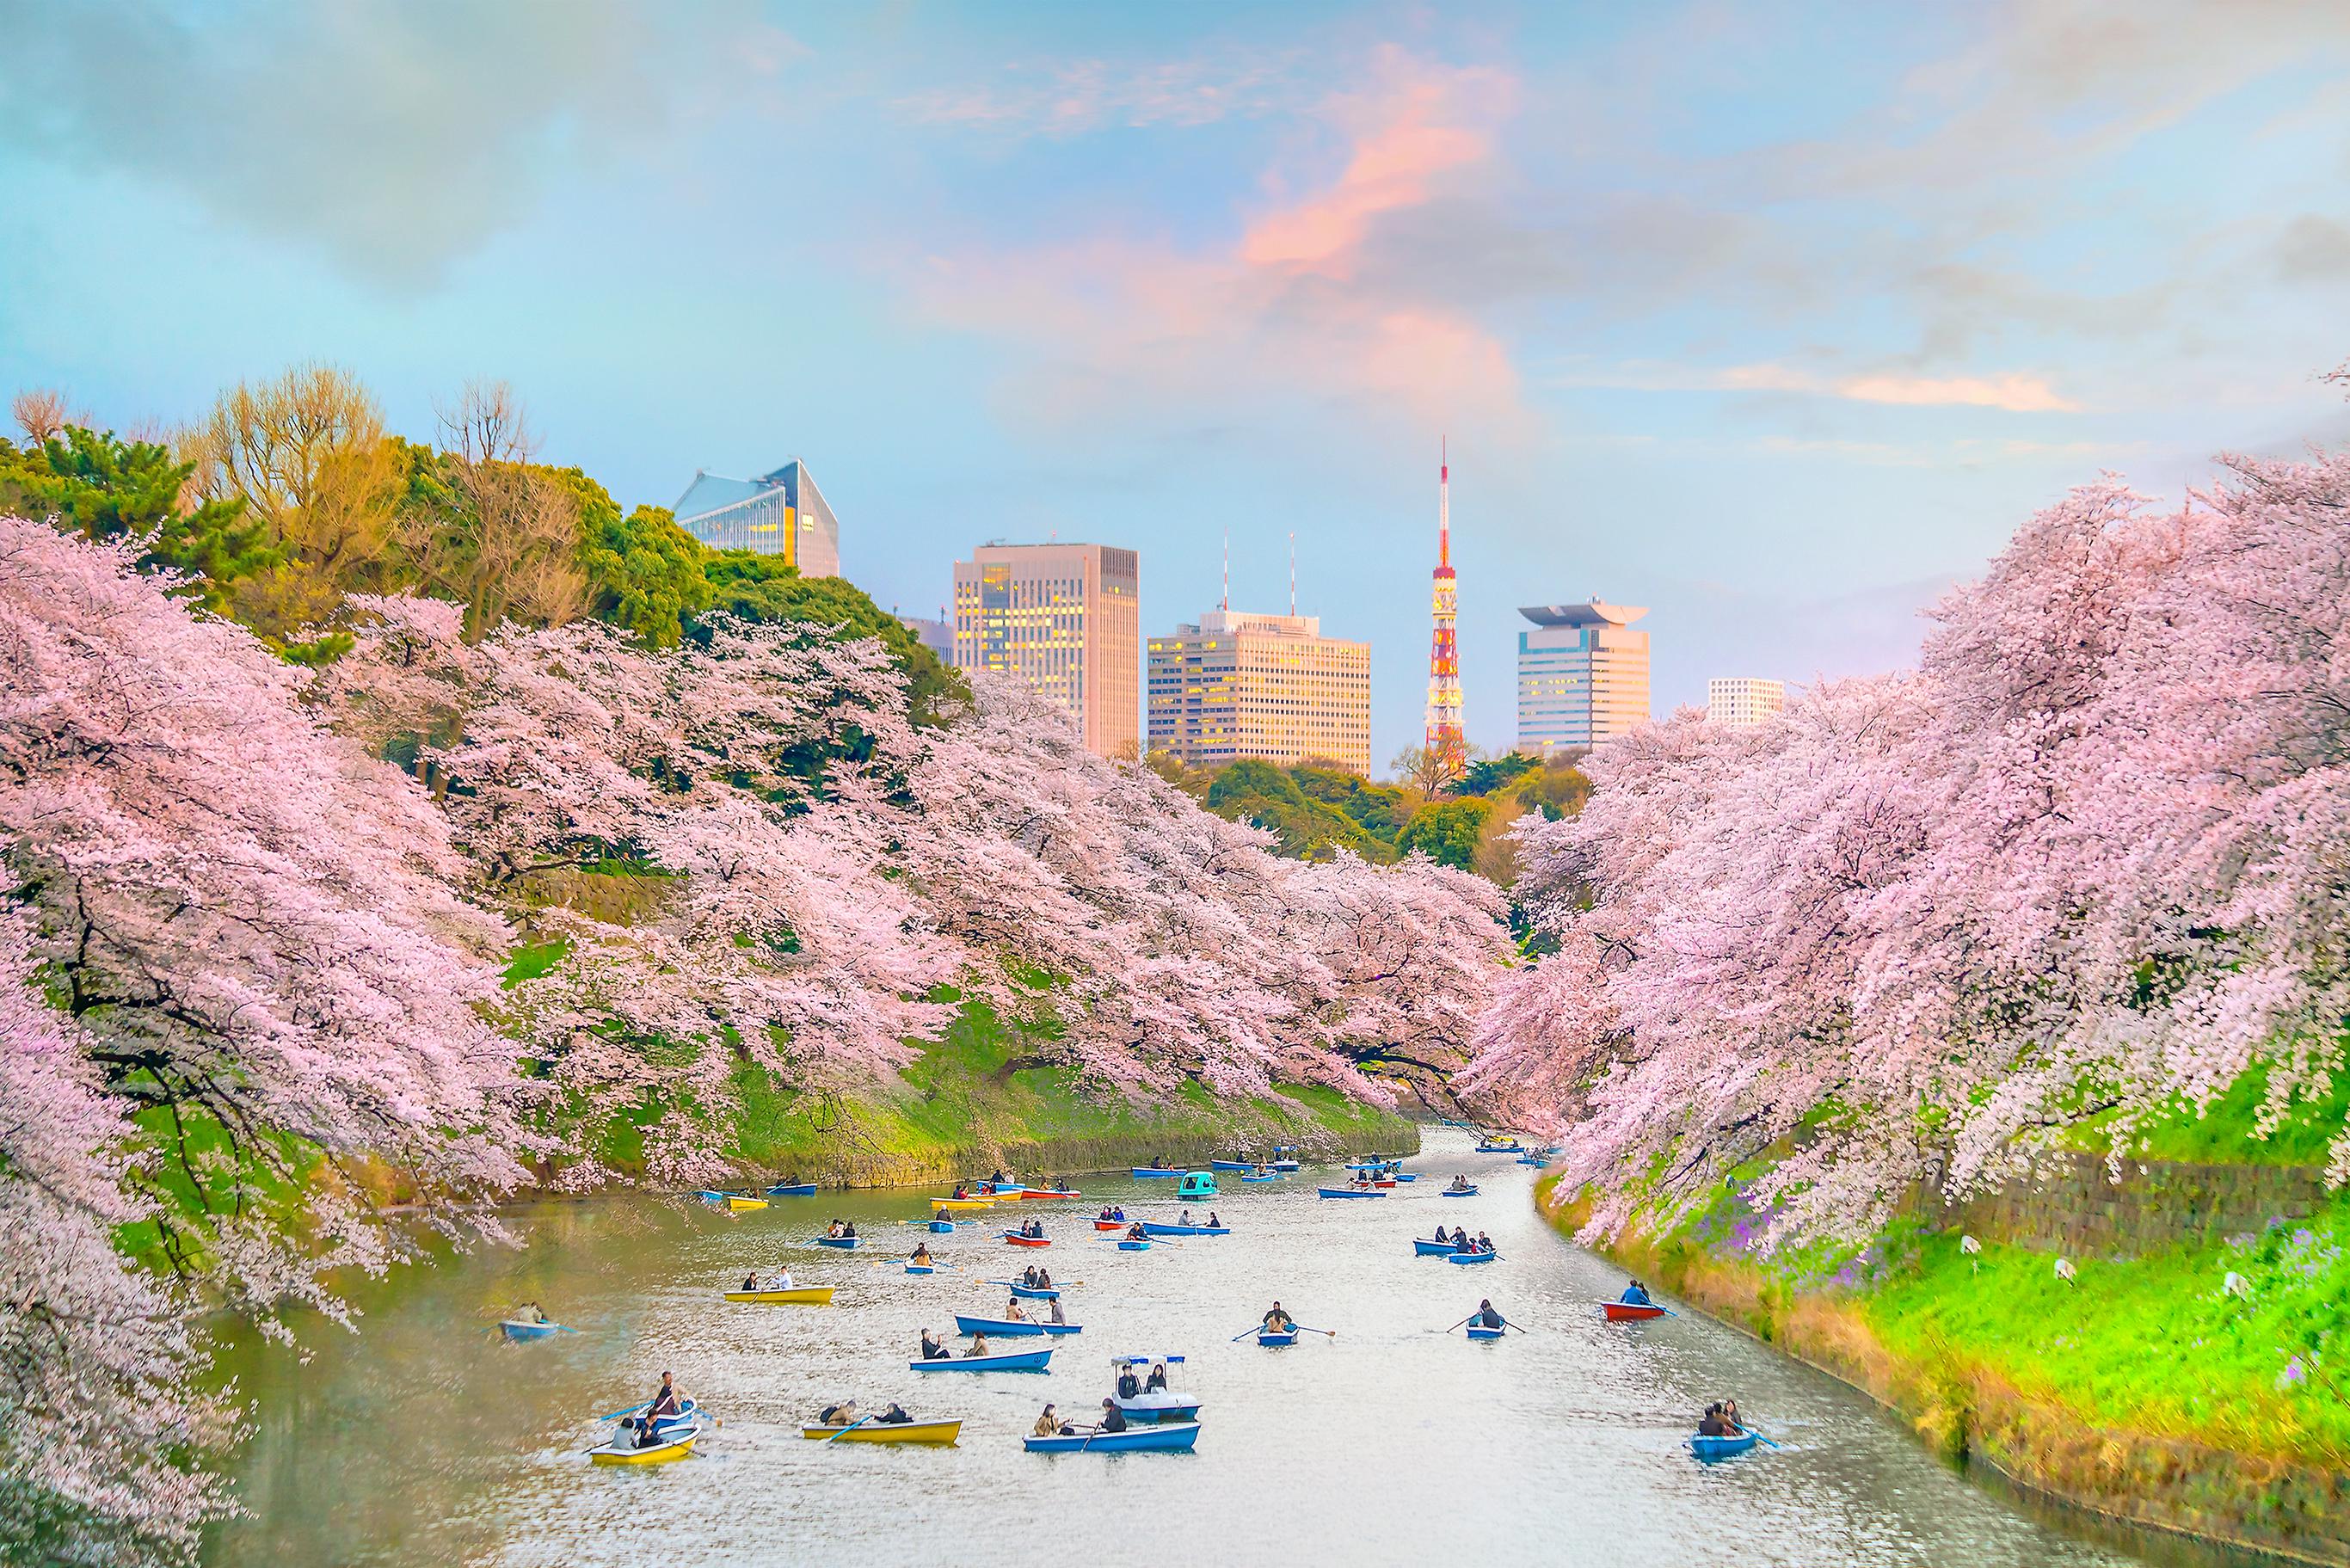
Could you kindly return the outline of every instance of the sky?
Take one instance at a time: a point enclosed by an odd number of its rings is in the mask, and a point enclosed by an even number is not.
[[[224,385],[317,358],[356,371],[412,436],[469,377],[505,378],[525,397],[549,460],[584,466],[625,503],[672,503],[699,469],[743,476],[802,458],[842,519],[844,571],[887,607],[936,614],[956,558],[985,540],[1094,540],[1139,550],[1146,635],[1214,607],[1228,531],[1234,608],[1283,609],[1294,532],[1301,611],[1374,647],[1374,756],[1415,742],[1422,721],[1440,441],[1450,441],[1467,729],[1482,746],[1513,741],[1516,607],[1595,597],[1648,607],[1659,714],[1731,673],[1810,681],[1914,660],[1926,604],[1981,566],[2031,513],[2106,470],[2173,500],[2228,451],[2289,452],[2350,435],[2350,409],[2322,376],[2350,356],[2350,5],[2259,0],[2219,4],[978,5],[623,5],[612,0],[76,4],[0,0],[0,389],[59,386],[106,426],[164,430],[199,415]]]

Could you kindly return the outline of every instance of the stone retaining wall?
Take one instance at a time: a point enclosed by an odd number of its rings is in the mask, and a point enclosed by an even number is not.
[[[2126,1161],[2116,1183],[2103,1158],[2085,1153],[2054,1153],[2039,1157],[2032,1177],[1950,1205],[1932,1200],[1923,1205],[1937,1229],[1956,1229],[1990,1241],[2077,1258],[2126,1259],[2187,1242],[2210,1242],[2236,1234],[2257,1233],[2274,1221],[2303,1219],[2322,1206],[2328,1196],[2319,1167],[2206,1165],[2159,1161]]]

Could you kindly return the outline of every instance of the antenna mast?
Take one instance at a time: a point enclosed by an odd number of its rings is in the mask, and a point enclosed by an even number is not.
[[[1294,618],[1296,614],[1296,561],[1295,543],[1295,531],[1288,534],[1289,554],[1289,614]]]

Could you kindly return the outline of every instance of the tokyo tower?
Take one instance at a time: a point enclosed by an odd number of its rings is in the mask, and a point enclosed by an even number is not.
[[[1456,631],[1457,611],[1456,576],[1449,557],[1449,450],[1440,447],[1440,555],[1432,577],[1432,634],[1427,701],[1425,745],[1432,762],[1441,759],[1440,776],[1455,777],[1465,764],[1466,751]]]

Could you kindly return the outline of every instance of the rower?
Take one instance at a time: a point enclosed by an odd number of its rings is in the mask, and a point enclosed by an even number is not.
[[[944,1208],[935,1208],[931,1219],[934,1223],[943,1222],[952,1224],[951,1217]]]
[[[1036,1271],[1035,1288],[1042,1289],[1053,1289],[1053,1282],[1048,1269],[1039,1267]]]
[[[1721,1402],[1721,1417],[1730,1436],[1742,1436],[1745,1433],[1734,1397]]]
[[[1707,1406],[1697,1429],[1698,1435],[1703,1437],[1724,1437],[1732,1435],[1723,1417],[1723,1407],[1719,1401]]]
[[[880,1417],[877,1417],[878,1424],[901,1425],[911,1424],[912,1418],[899,1404],[893,1401]]]
[[[1479,1326],[1491,1329],[1500,1329],[1505,1326],[1505,1320],[1488,1299],[1482,1299],[1474,1319]]]
[[[1494,1247],[1488,1235],[1481,1230],[1478,1235],[1476,1242],[1476,1250],[1481,1252],[1491,1252],[1494,1251]]]
[[[1008,1298],[1004,1317],[1007,1322],[1024,1322],[1024,1316],[1017,1297]]]
[[[1128,1429],[1127,1417],[1111,1398],[1105,1398],[1102,1403],[1104,1414],[1098,1428],[1101,1432],[1109,1433],[1123,1432]]]
[[[674,1386],[671,1373],[664,1370],[659,1390],[637,1421],[640,1438],[639,1446],[650,1440],[658,1421],[681,1414],[681,1400]]]
[[[932,1259],[925,1242],[919,1241],[911,1256],[911,1261],[917,1263],[930,1264]]]
[[[965,1359],[984,1357],[990,1354],[983,1333],[974,1332],[972,1345],[965,1353]]]
[[[1133,1241],[1143,1241],[1147,1239],[1147,1234],[1141,1223],[1138,1221],[1130,1225],[1127,1232],[1127,1239]]]
[[[1179,1224],[1188,1227],[1193,1224],[1191,1212],[1186,1207],[1179,1216]]]
[[[1294,1320],[1285,1311],[1277,1299],[1261,1320],[1265,1329],[1277,1334],[1288,1332],[1294,1325]]]
[[[1654,1303],[1642,1282],[1635,1279],[1627,1282],[1620,1299],[1624,1304],[1649,1305]]]
[[[949,1359],[949,1350],[941,1340],[934,1338],[930,1330],[925,1328],[920,1331],[920,1359],[926,1361]]]
[[[850,1220],[843,1223],[839,1234],[846,1239],[854,1239],[858,1235],[854,1222]]]
[[[857,1423],[856,1402],[851,1398],[825,1407],[819,1414],[817,1425],[829,1427],[834,1426],[847,1427]]]

